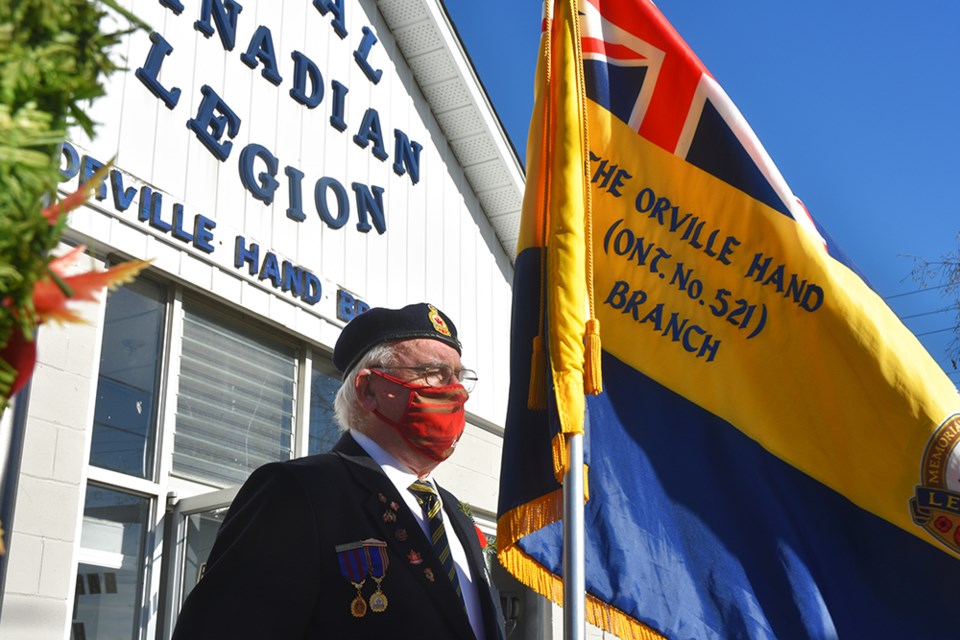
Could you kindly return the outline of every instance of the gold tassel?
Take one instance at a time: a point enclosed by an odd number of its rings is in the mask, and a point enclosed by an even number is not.
[[[558,433],[553,437],[551,446],[553,457],[553,461],[555,478],[558,483],[562,484],[567,468],[568,462],[567,435],[563,433]]]
[[[585,338],[585,352],[584,375],[585,392],[596,396],[602,392],[601,347],[599,320],[591,317],[586,323]]]
[[[545,354],[543,336],[539,335],[533,339],[533,350],[531,360],[531,371],[528,395],[528,408],[532,410],[546,410],[547,406],[547,362]]]

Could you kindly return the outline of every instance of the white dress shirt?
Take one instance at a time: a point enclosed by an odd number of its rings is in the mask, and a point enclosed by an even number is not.
[[[416,498],[409,488],[412,483],[420,478],[370,438],[364,434],[351,430],[351,435],[364,450],[381,468],[396,488],[406,505],[417,520],[428,540],[430,539],[429,524]],[[486,637],[478,590],[468,562],[463,545],[452,527],[446,527],[451,554],[456,566],[463,598],[471,625],[476,637],[481,639]],[[459,505],[445,505],[438,494],[444,512],[448,514],[452,513],[451,509],[458,509]],[[422,479],[430,482],[436,489],[436,485],[428,477]],[[446,521],[450,521],[449,515],[445,515]]]

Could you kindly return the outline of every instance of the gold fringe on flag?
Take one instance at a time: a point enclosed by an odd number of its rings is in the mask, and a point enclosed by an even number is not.
[[[499,518],[497,530],[497,555],[502,566],[524,584],[539,594],[562,607],[564,602],[564,588],[562,578],[552,573],[524,552],[517,543],[522,537],[556,522],[562,520],[562,491],[555,491],[508,512]],[[585,613],[588,622],[615,635],[623,640],[666,640],[665,637],[616,608],[587,593]]]

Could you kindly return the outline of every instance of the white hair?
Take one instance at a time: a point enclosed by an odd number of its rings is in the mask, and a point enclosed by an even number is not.
[[[375,366],[383,366],[396,365],[400,360],[400,353],[399,342],[395,341],[380,344],[373,347],[346,373],[334,401],[334,419],[339,428],[340,432],[346,432],[352,429],[362,428],[371,415],[361,405],[357,397],[354,382],[356,375],[360,370]]]

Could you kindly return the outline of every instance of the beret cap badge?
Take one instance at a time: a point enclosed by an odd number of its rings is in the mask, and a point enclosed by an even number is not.
[[[432,305],[429,305],[429,318],[437,332],[449,337],[452,336],[446,322],[440,314],[436,307]]]

